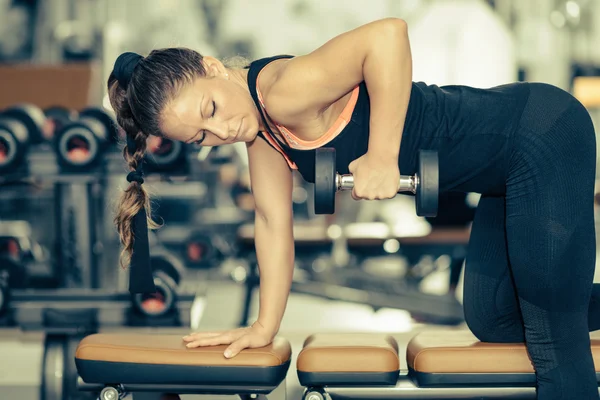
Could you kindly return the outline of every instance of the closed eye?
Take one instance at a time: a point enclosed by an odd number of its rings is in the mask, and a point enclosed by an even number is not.
[[[211,116],[211,118],[214,117],[214,116],[216,112],[216,104],[214,100],[212,102],[213,108],[213,112]]]
[[[200,145],[205,139],[206,137],[206,131],[204,130],[202,130],[202,137],[193,143],[196,145]]]

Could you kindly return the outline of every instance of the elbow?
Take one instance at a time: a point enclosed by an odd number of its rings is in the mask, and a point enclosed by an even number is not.
[[[292,222],[293,217],[291,210],[287,212],[283,210],[275,209],[267,210],[259,210],[257,207],[255,210],[255,225],[259,225],[271,229],[279,230],[288,228]]]
[[[268,214],[261,209],[257,207],[255,207],[255,219],[256,221],[260,221],[261,223],[266,224],[270,221],[269,220]]]
[[[379,40],[383,41],[387,41],[396,39],[404,39],[408,37],[408,26],[406,21],[402,19],[398,18],[387,18],[380,21],[378,32]]]

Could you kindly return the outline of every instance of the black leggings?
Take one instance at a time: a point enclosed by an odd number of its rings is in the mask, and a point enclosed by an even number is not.
[[[482,196],[474,219],[465,272],[464,306],[466,322],[471,330],[482,342],[525,342],[536,371],[538,400],[561,399],[578,400],[599,399],[598,388],[590,346],[589,331],[600,329],[600,285],[593,285],[596,249],[594,215],[594,187],[596,163],[596,142],[593,124],[586,110],[576,101],[567,97],[566,93],[547,85],[532,84],[530,96],[511,146],[505,196]]]

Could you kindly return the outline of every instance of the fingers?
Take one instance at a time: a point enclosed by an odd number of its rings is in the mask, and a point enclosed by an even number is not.
[[[233,339],[229,334],[224,334],[214,337],[210,337],[206,338],[196,339],[187,343],[185,347],[191,348],[207,346],[212,346],[223,345],[232,343]]]
[[[189,342],[196,340],[214,337],[218,336],[223,334],[225,332],[197,332],[199,333],[194,333],[184,336],[183,339],[184,341]]]
[[[224,353],[225,358],[231,358],[236,356],[240,352],[244,349],[249,347],[250,345],[250,336],[246,335],[234,342],[228,347]]]
[[[354,172],[358,163],[357,164],[358,159],[356,159],[349,164],[348,169],[351,174],[354,174]]]

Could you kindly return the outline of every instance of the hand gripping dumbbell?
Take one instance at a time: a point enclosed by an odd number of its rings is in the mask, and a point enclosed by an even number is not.
[[[398,193],[409,192],[415,195],[416,201],[416,214],[425,217],[433,217],[437,215],[439,192],[439,165],[437,152],[428,150],[419,150],[417,173],[411,176],[401,176],[399,184]],[[315,157],[315,179],[314,192],[315,214],[333,214],[335,210],[335,193],[343,190],[352,190],[354,186],[354,179],[352,175],[341,175],[336,172],[336,154],[334,148],[321,148],[316,150]]]

